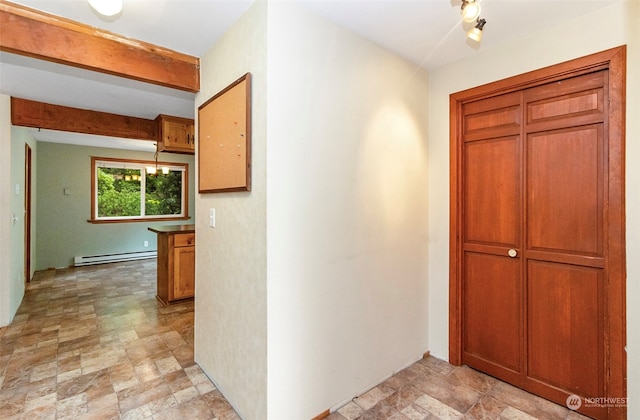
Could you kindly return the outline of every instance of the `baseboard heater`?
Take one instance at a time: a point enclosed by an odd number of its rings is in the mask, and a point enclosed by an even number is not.
[[[142,251],[140,252],[136,252],[100,255],[88,256],[78,256],[74,257],[74,267],[101,264],[137,260],[142,259],[157,258],[157,251]]]

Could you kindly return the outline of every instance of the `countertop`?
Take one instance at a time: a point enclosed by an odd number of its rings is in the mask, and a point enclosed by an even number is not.
[[[180,225],[168,225],[153,227],[148,227],[148,230],[160,234],[167,234],[190,233],[195,233],[195,224],[184,224]]]

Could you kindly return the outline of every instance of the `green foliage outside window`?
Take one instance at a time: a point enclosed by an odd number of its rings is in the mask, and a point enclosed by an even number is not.
[[[132,181],[132,176],[140,177],[140,170],[133,170],[113,168],[98,168],[98,217],[116,217],[141,216],[141,204],[140,181]]]
[[[146,180],[146,186],[145,203],[146,215],[175,215],[181,213],[181,206],[182,176],[181,172],[177,171],[169,171],[169,174],[147,175]]]
[[[169,170],[169,174],[163,174],[161,170],[157,174],[145,174],[144,169],[127,169],[108,167],[97,167],[97,174],[97,217],[102,218],[160,216],[182,215],[182,192],[183,172],[179,170]]]

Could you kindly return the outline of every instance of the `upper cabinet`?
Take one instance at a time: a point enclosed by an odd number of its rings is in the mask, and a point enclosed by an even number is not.
[[[158,123],[159,134],[158,151],[192,154],[195,154],[195,139],[194,120],[190,119],[164,115],[160,115],[155,119]]]

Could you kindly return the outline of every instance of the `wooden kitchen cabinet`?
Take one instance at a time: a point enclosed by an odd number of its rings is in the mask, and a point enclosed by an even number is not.
[[[149,230],[158,234],[157,241],[158,250],[157,261],[157,298],[165,305],[184,299],[193,298],[195,291],[195,225],[176,225],[174,226],[163,226],[155,228],[149,228]]]
[[[173,261],[173,300],[188,298],[194,296],[195,288],[195,234],[178,234],[174,236]],[[184,243],[192,243],[190,246]]]
[[[159,115],[156,119],[158,126],[159,137],[158,146],[158,151],[192,154],[195,154],[195,133],[194,120],[183,118],[164,115]]]

